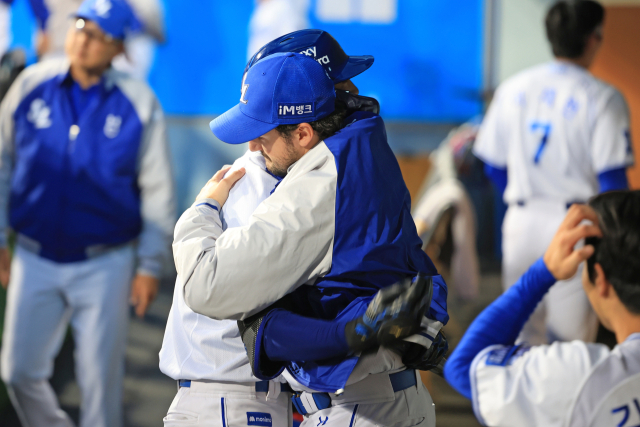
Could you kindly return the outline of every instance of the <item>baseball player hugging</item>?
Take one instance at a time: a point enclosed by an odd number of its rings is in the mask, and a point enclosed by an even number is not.
[[[409,210],[409,196],[395,159],[389,147],[376,100],[360,96],[350,78],[366,70],[373,62],[372,56],[347,57],[332,36],[320,30],[304,30],[281,37],[266,45],[250,60],[243,78],[239,104],[210,123],[213,133],[224,142],[237,144],[249,141],[249,151],[230,168],[224,168],[209,181],[176,226],[173,248],[178,274],[174,301],[161,354],[161,369],[179,382],[180,388],[165,419],[165,425],[177,425],[186,420],[196,425],[289,425],[291,417],[290,395],[299,411],[305,415],[304,425],[376,425],[381,424],[436,425],[432,401],[415,370],[435,368],[446,351],[446,341],[439,331],[448,318],[446,310],[446,285],[422,250]],[[315,52],[315,58],[296,52]],[[391,258],[384,253],[403,253]]]

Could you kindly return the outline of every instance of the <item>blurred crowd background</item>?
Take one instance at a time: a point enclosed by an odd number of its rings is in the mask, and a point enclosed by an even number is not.
[[[147,78],[165,110],[178,199],[178,214],[188,207],[206,180],[217,170],[241,156],[247,147],[224,144],[212,135],[207,122],[238,102],[243,71],[248,58],[263,44],[283,34],[303,28],[320,28],[331,33],[349,55],[373,55],[376,61],[369,71],[354,79],[362,95],[378,98],[387,127],[389,143],[397,156],[415,208],[435,183],[454,177],[458,183],[443,190],[446,194],[463,194],[432,212],[420,212],[420,217],[431,224],[443,223],[445,228],[429,227],[422,230],[432,244],[427,249],[449,276],[452,322],[446,328],[454,346],[471,319],[500,293],[500,230],[505,208],[500,196],[483,174],[481,162],[473,157],[471,149],[479,123],[497,85],[520,70],[553,59],[542,24],[552,0],[293,0],[136,0],[137,7],[149,12],[146,37],[127,47],[138,74]],[[127,426],[159,425],[174,395],[176,383],[158,371],[158,353],[171,300],[175,273],[173,265],[167,265],[159,297],[143,320],[134,319],[130,326],[125,387],[125,414]],[[640,126],[640,49],[636,48],[640,35],[640,0],[601,0],[606,8],[603,46],[591,70],[597,76],[616,86],[624,95],[630,108],[632,136]],[[52,49],[53,39],[43,40],[38,16],[27,0],[15,0],[0,24],[0,37],[5,37],[4,49],[23,49],[27,63],[34,63],[44,48]],[[436,401],[439,425],[477,426],[468,402],[447,387],[442,379],[423,376]],[[73,343],[69,336],[58,358],[53,383],[65,409],[77,418],[79,391],[74,384],[72,362]],[[462,258],[451,259],[451,221],[464,231],[466,242],[453,241],[467,248]],[[0,425],[19,425],[5,392],[0,393]],[[640,188],[640,170],[637,166],[627,172],[631,188]],[[456,204],[457,221],[445,207]],[[640,147],[635,137],[636,165]]]

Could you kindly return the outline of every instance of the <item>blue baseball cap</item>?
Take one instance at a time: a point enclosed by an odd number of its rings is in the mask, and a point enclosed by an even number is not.
[[[321,66],[313,59],[304,55],[295,53],[279,53],[267,57],[259,61],[246,73],[242,83],[240,103],[210,122],[210,127],[215,136],[222,141],[231,144],[245,143],[261,136],[281,125],[288,124],[296,124],[315,121],[327,116],[334,111],[336,98],[334,85]]]
[[[245,72],[261,59],[278,52],[297,52],[311,57],[321,64],[331,79],[336,83],[348,80],[367,70],[374,63],[374,57],[370,55],[351,56],[346,54],[340,45],[328,32],[317,29],[304,29],[281,36],[264,45],[249,61],[246,66]]]
[[[115,39],[124,39],[127,32],[133,32],[141,30],[142,25],[127,2],[123,0],[85,0],[73,17],[89,20],[94,22],[108,35]]]

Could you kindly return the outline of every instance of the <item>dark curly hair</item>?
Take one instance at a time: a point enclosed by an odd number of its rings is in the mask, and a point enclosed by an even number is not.
[[[344,120],[349,112],[346,107],[341,101],[336,101],[335,106],[335,110],[330,114],[321,119],[309,123],[316,134],[318,134],[321,141],[332,136],[344,127]],[[276,128],[278,132],[285,140],[289,140],[292,132],[296,130],[299,126],[298,124],[292,124],[288,125],[281,125]]]
[[[614,191],[601,194],[590,200],[589,205],[597,212],[599,225],[603,234],[603,238],[591,237],[587,238],[585,243],[593,245],[595,249],[594,253],[587,261],[588,276],[592,283],[595,279],[595,263],[600,264],[607,279],[612,285],[621,301],[630,312],[640,315],[640,191]]]
[[[597,27],[603,23],[605,12],[603,7],[600,3],[590,0],[564,0],[556,3],[550,8],[546,15],[545,24],[547,37],[551,44],[553,53],[556,57],[573,58],[579,58],[584,52],[588,37],[592,34]]]

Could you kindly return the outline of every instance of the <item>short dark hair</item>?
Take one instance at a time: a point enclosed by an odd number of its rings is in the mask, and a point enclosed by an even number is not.
[[[556,57],[575,58],[581,57],[585,49],[587,40],[597,27],[603,23],[605,12],[603,6],[598,2],[591,0],[564,0],[556,3],[550,8],[546,15],[545,24],[547,37],[551,44],[553,53]]]
[[[349,112],[346,107],[341,101],[336,101],[335,110],[330,114],[321,119],[309,123],[315,132],[318,134],[321,141],[332,136],[344,127],[344,120]],[[292,132],[298,128],[299,124],[292,124],[290,125],[279,125],[276,129],[281,136],[287,140],[288,140]]]
[[[590,200],[589,205],[596,211],[600,228],[603,234],[603,238],[591,237],[587,238],[585,243],[593,245],[595,249],[594,253],[587,261],[588,275],[591,282],[595,281],[595,263],[600,264],[607,279],[612,285],[621,301],[630,312],[640,315],[640,191],[614,191],[601,194]]]

